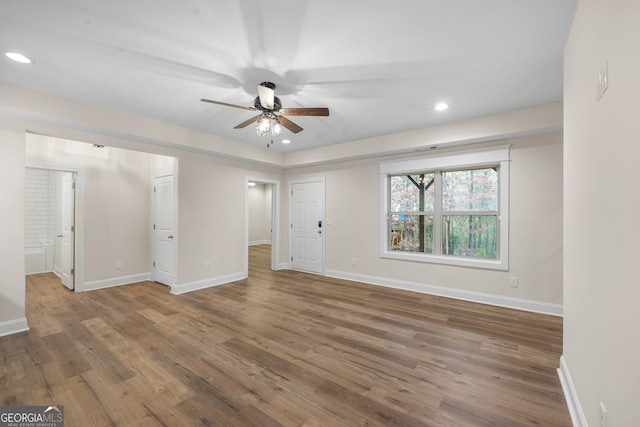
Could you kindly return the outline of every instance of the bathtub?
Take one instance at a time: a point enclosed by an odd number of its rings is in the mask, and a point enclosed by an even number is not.
[[[55,245],[46,243],[38,247],[30,247],[25,249],[25,274],[32,274],[45,272],[49,272],[53,270],[54,246]]]

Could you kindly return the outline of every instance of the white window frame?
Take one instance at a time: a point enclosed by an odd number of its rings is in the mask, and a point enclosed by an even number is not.
[[[510,162],[509,146],[470,150],[439,155],[380,162],[380,258],[386,258],[450,265],[500,270],[508,270],[509,244],[509,166]],[[440,170],[473,169],[499,165],[498,224],[498,259],[492,259],[465,257],[449,255],[437,255],[425,253],[394,251],[389,249],[388,220],[390,205],[389,199],[390,195],[389,176],[404,174],[408,175]]]

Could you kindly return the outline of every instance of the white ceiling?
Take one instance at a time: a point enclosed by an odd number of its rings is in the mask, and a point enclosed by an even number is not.
[[[562,57],[564,44],[577,0],[325,0],[321,1],[301,0],[108,0],[7,0],[0,2],[0,51],[19,51],[35,61],[27,66],[0,56],[0,80],[74,99],[152,118],[254,145],[265,145],[267,138],[257,136],[253,125],[239,131],[232,128],[256,113],[199,102],[202,97],[244,106],[252,106],[258,82],[271,81],[277,84],[276,92],[285,107],[329,107],[330,117],[291,117],[305,130],[298,134],[283,134],[293,142],[287,146],[276,141],[271,150],[291,152],[553,102],[562,100]],[[434,105],[442,100],[452,105],[446,112],[435,112]]]

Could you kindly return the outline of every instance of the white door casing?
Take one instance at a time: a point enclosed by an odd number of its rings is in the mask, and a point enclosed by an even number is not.
[[[172,286],[173,257],[173,176],[155,177],[154,188],[154,252],[153,277],[155,281],[168,286]]]
[[[291,220],[291,265],[293,269],[323,274],[324,262],[324,181],[317,181],[291,183],[291,207],[292,211]]]
[[[61,214],[61,221],[62,227],[60,236],[62,240],[61,247],[61,280],[64,286],[74,291],[74,267],[75,261],[74,257],[75,227],[75,176],[72,172],[67,172],[62,175],[61,182],[62,182],[61,191],[61,203],[62,209]]]

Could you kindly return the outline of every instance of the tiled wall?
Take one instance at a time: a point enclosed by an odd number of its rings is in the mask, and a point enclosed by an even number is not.
[[[25,178],[25,248],[38,247],[45,243],[55,243],[55,172],[41,169],[35,169],[27,168]]]

